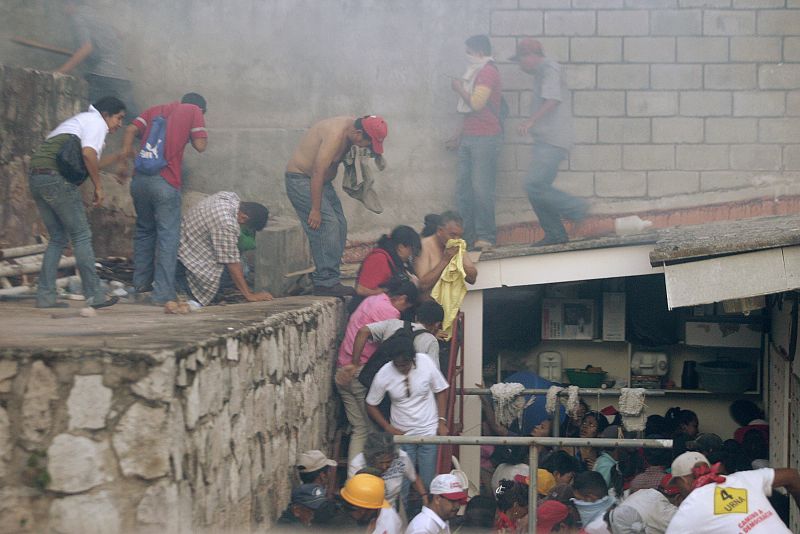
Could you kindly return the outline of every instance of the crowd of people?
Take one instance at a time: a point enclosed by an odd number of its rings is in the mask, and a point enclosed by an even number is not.
[[[354,289],[341,284],[340,264],[347,236],[347,221],[332,183],[344,159],[356,149],[380,159],[389,130],[385,119],[376,115],[331,117],[317,122],[302,136],[285,169],[286,193],[309,239],[315,270],[312,276],[314,295],[351,296],[350,315],[336,363],[335,383],[351,429],[345,483],[336,492],[338,463],[319,451],[306,451],[297,460],[298,483],[278,524],[292,532],[304,529],[347,529],[378,534],[471,532],[524,533],[529,514],[537,514],[537,532],[589,533],[784,532],[789,497],[800,503],[800,476],[796,470],[769,466],[769,428],[756,404],[742,399],[731,404],[730,414],[740,427],[729,441],[701,430],[694,412],[678,408],[648,418],[645,438],[672,439],[672,449],[537,446],[536,488],[531,488],[526,448],[482,446],[480,480],[470,482],[461,471],[437,474],[437,445],[394,443],[393,435],[434,436],[450,432],[446,406],[448,361],[447,342],[466,284],[475,283],[478,273],[466,250],[492,248],[496,239],[494,195],[497,160],[502,140],[505,114],[501,80],[487,36],[477,34],[465,41],[468,67],[463,77],[452,80],[464,125],[447,147],[458,150],[457,211],[427,216],[421,233],[402,225],[380,238],[359,269]],[[133,290],[159,306],[178,300],[178,292],[204,306],[215,301],[223,285],[233,284],[247,301],[271,300],[270,293],[250,290],[241,261],[242,241],[267,225],[268,208],[256,202],[242,202],[234,192],[217,192],[182,216],[183,152],[188,143],[199,153],[207,148],[206,101],[199,93],[186,93],[181,99],[135,112],[129,83],[109,34],[76,0],[66,0],[67,12],[76,19],[81,46],[58,71],[69,72],[88,58],[92,106],[57,126],[30,158],[29,188],[50,236],[38,285],[37,307],[47,308],[67,306],[57,300],[56,275],[62,251],[71,242],[88,305],[101,309],[117,302],[101,290],[86,214],[78,186],[89,177],[94,187],[94,205],[102,204],[104,196],[99,169],[115,167],[119,180],[128,180],[136,214]],[[534,78],[532,114],[518,128],[520,135],[533,135],[533,163],[525,182],[527,194],[546,236],[537,245],[563,244],[568,238],[562,219],[581,220],[588,210],[585,202],[557,190],[552,185],[573,141],[569,99],[559,64],[547,58],[539,40],[519,39],[513,61]],[[552,436],[557,426],[564,437],[624,439],[628,437],[614,408],[595,411],[583,402],[558,425],[544,414],[506,428],[497,422],[490,402],[483,402],[484,435]],[[103,155],[106,136],[124,126],[126,111],[130,118],[119,153]],[[539,495],[537,510],[528,510],[530,490]],[[154,171],[140,159],[164,160]]]
[[[336,463],[319,451],[308,451],[297,460],[300,484],[292,494],[292,501],[278,523],[281,527],[389,534],[436,534],[454,532],[489,532],[499,534],[526,534],[529,513],[536,513],[537,534],[558,533],[615,534],[787,532],[789,498],[800,504],[800,474],[794,469],[771,468],[767,460],[769,427],[756,404],[739,399],[730,405],[730,416],[740,425],[732,438],[725,441],[715,434],[701,433],[698,417],[691,411],[675,407],[663,415],[650,415],[644,435],[651,439],[673,439],[674,448],[539,447],[535,489],[530,484],[527,446],[481,446],[481,481],[473,485],[459,469],[427,478],[422,473],[424,459],[392,441],[398,430],[378,413],[368,412],[387,432],[368,432],[361,452],[348,460],[346,481],[338,495],[326,473],[336,473]],[[623,430],[618,413],[611,407],[595,412],[583,403],[559,425],[565,437],[625,439],[633,436]],[[552,419],[543,419],[527,433],[542,438],[553,434]],[[398,375],[395,379],[396,395],[389,394],[394,408],[395,397],[403,397],[404,380]],[[529,511],[529,491],[537,491],[537,510]],[[522,435],[518,422],[503,431],[505,435]],[[489,404],[484,414],[487,433],[492,416]],[[420,352],[415,358],[428,368],[428,357]],[[370,388],[367,407],[380,396]],[[434,433],[434,420],[427,432]]]

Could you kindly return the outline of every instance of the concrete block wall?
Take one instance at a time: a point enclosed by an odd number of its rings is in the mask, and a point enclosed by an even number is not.
[[[800,195],[798,121],[800,106],[800,6],[796,0],[434,0],[422,2],[279,0],[239,0],[201,5],[190,0],[125,2],[118,0],[86,0],[118,32],[140,107],[173,100],[188,90],[200,91],[208,100],[209,148],[202,155],[186,150],[187,188],[208,193],[231,189],[245,198],[264,202],[275,216],[296,217],[282,185],[285,165],[298,139],[309,125],[320,118],[341,114],[382,113],[390,124],[386,145],[388,168],[374,177],[386,211],[379,216],[342,194],[351,243],[370,242],[399,223],[420,227],[424,214],[455,207],[456,155],[443,147],[462,122],[447,75],[459,75],[464,69],[464,39],[473,34],[490,33],[512,111],[498,179],[497,220],[507,230],[534,220],[522,184],[530,163],[529,139],[519,139],[514,130],[529,109],[531,78],[507,61],[520,37],[539,37],[550,55],[563,63],[572,96],[578,145],[558,180],[558,186],[588,198],[596,215],[611,217],[617,214],[699,208],[715,204]],[[53,45],[72,46],[65,17],[46,0],[0,4],[0,37],[45,34]],[[0,62],[53,70],[63,58],[0,39]],[[148,62],[156,54],[163,67],[153,70]],[[127,21],[152,20],[145,26]]]
[[[798,194],[796,186],[800,133],[800,6],[780,0],[749,1],[727,0],[518,0],[492,10],[490,31],[499,61],[506,61],[519,38],[534,37],[542,41],[547,55],[563,64],[572,96],[571,106],[575,119],[576,145],[556,185],[591,199],[594,212],[605,213],[670,208],[694,203],[699,206],[714,203],[718,192],[728,191],[741,200],[771,195],[770,187],[781,183],[780,194]],[[506,98],[514,104],[498,184],[499,203],[524,205],[520,181],[530,164],[529,139],[517,137],[513,127],[530,113],[530,78],[520,74],[515,64],[501,64]]]
[[[336,404],[332,397],[332,369],[345,314],[340,299],[325,299],[269,316],[262,321],[241,326],[226,335],[174,350],[119,354],[110,349],[31,352],[5,350],[0,353],[0,532],[152,532],[247,531],[268,528],[287,505],[295,476],[293,467],[298,451],[329,448],[336,418]]]

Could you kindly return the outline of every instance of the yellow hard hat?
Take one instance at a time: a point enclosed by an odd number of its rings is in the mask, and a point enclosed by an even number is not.
[[[373,475],[363,473],[356,475],[347,481],[340,493],[341,497],[351,505],[362,508],[371,509],[387,508],[391,506],[384,498],[385,486],[383,479]]]

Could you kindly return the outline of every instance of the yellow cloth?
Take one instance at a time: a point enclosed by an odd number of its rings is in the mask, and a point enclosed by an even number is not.
[[[452,335],[452,327],[467,291],[465,279],[466,275],[463,265],[464,256],[467,248],[466,242],[462,239],[449,239],[445,248],[457,246],[459,249],[445,268],[436,284],[431,291],[431,297],[443,307],[444,311],[443,330],[446,334],[446,340],[450,339]]]
[[[491,87],[480,85],[476,86],[470,98],[470,105],[473,111],[479,111],[483,109],[488,101],[491,94]]]

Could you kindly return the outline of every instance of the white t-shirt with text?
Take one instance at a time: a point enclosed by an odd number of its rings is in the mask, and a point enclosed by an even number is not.
[[[694,490],[681,504],[669,525],[666,534],[684,534],[690,532],[696,534],[738,534],[742,533],[753,534],[765,533],[774,534],[787,534],[791,533],[767,499],[771,496],[774,477],[774,469],[759,469],[739,472],[726,476],[725,482],[718,484],[713,483]]]

